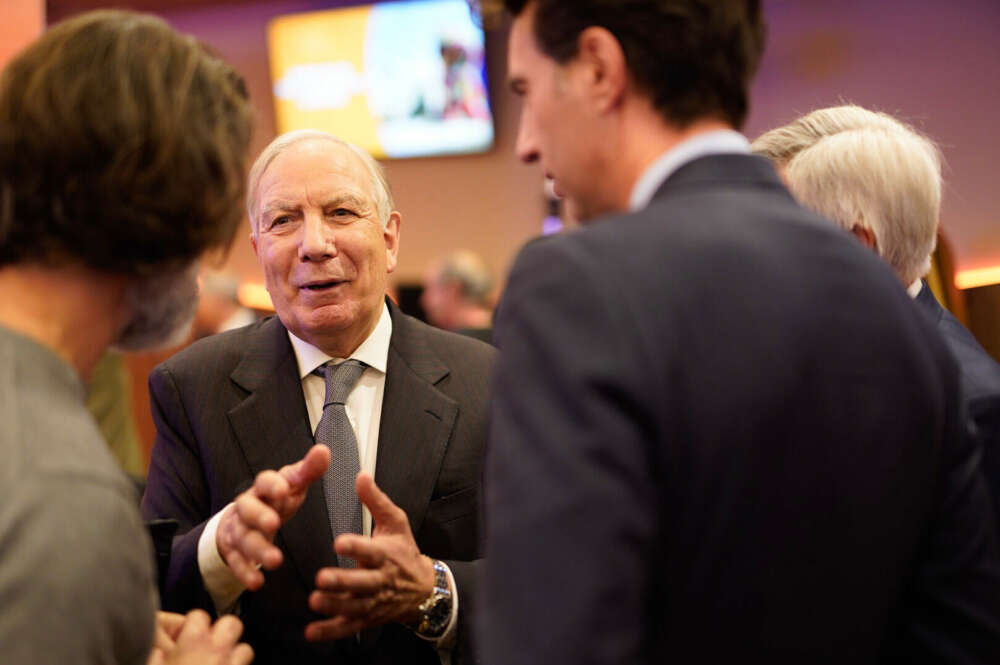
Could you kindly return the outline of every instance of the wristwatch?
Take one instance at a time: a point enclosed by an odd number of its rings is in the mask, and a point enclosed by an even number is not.
[[[445,566],[441,561],[435,560],[433,566],[435,573],[435,586],[430,596],[419,606],[420,618],[416,624],[411,626],[416,633],[425,638],[438,638],[443,634],[450,620],[453,602]]]

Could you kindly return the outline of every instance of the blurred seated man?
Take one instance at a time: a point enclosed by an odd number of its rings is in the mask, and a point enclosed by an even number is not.
[[[426,276],[420,302],[429,322],[438,327],[482,340],[487,343],[491,342],[493,309],[492,305],[493,279],[483,260],[472,251],[460,250],[431,265]]]
[[[242,665],[253,659],[249,647],[235,644],[243,627],[232,617],[211,626],[207,614],[160,615],[154,650],[155,584],[150,544],[135,503],[135,490],[115,463],[84,403],[86,383],[106,348],[141,349],[162,344],[185,332],[194,308],[196,263],[205,250],[228,245],[240,220],[238,208],[251,128],[251,114],[243,85],[236,73],[191,37],[178,34],[158,18],[123,12],[105,11],[83,14],[53,28],[8,64],[0,78],[0,336],[0,630],[0,662],[13,665],[183,663]]]
[[[957,360],[961,371],[961,387],[974,438],[983,446],[985,475],[994,497],[995,512],[1000,516],[1000,367],[952,314],[941,306],[922,277],[928,273],[938,231],[941,196],[941,167],[937,147],[927,138],[891,116],[855,106],[841,106],[817,110],[785,126],[769,131],[754,142],[753,150],[775,162],[782,170],[791,189],[800,201],[852,233],[859,241],[886,260],[920,308],[928,314]]]
[[[165,607],[178,610],[200,607],[219,612],[238,611],[259,662],[334,665],[345,663],[439,663],[438,650],[451,650],[452,663],[474,660],[464,622],[475,592],[475,562],[479,555],[480,478],[486,433],[487,387],[495,350],[481,342],[433,328],[401,313],[385,296],[388,276],[396,267],[401,221],[381,168],[369,154],[324,132],[304,130],[279,136],[259,156],[250,171],[247,204],[252,230],[250,241],[260,263],[277,316],[196,342],[155,369],[149,378],[152,407],[157,432],[142,509],[147,518],[174,518],[181,522],[163,595]]]

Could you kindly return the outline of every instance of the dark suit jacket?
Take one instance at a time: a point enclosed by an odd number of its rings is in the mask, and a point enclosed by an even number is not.
[[[164,608],[181,612],[196,607],[213,610],[197,566],[197,543],[206,521],[252,483],[255,474],[299,460],[313,444],[295,357],[284,327],[276,317],[200,341],[155,368],[150,377],[150,392],[157,433],[142,510],[146,519],[173,518],[181,521],[162,598]],[[402,314],[390,303],[392,326],[376,465],[376,482],[407,514],[421,552],[446,561],[455,575],[460,601],[460,636],[454,659],[462,663],[472,659],[464,618],[474,603],[474,561],[479,558],[480,478],[486,431],[487,389],[495,350],[480,342],[432,328]],[[437,663],[437,655],[431,645],[397,623],[365,632],[360,643],[353,639],[317,645],[304,642],[304,625],[318,617],[308,610],[307,599],[319,567],[337,565],[321,486],[315,483],[297,514],[280,530],[275,542],[286,554],[285,564],[268,574],[263,589],[239,599],[246,640],[256,649],[256,663]]]
[[[957,371],[946,349],[886,266],[835,227],[796,205],[766,160],[746,155],[717,155],[691,161],[667,179],[648,208],[527,246],[515,262],[496,321],[495,338],[500,349],[486,478],[487,528],[480,642],[489,665],[623,663],[997,663],[1000,656],[1000,582],[988,498],[973,450],[962,440]]]
[[[969,416],[972,435],[982,446],[984,473],[994,499],[994,513],[1000,518],[1000,366],[982,347],[970,332],[949,312],[940,305],[925,282],[915,300],[929,316],[957,361],[960,371],[960,380],[966,411]]]

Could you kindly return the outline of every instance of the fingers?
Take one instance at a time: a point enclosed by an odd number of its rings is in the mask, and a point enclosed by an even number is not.
[[[305,636],[308,641],[316,642],[336,640],[355,635],[367,626],[366,622],[358,619],[348,619],[344,617],[337,617],[330,619],[313,622],[307,625],[305,631]]]
[[[249,665],[252,661],[254,657],[254,653],[251,647],[247,644],[241,642],[234,650],[230,656],[229,665]]]
[[[170,612],[157,611],[154,639],[154,647],[158,649],[169,650],[174,647],[177,637],[184,623],[185,619],[184,615]]]
[[[358,496],[362,503],[369,508],[374,522],[378,530],[394,533],[409,531],[409,523],[405,512],[393,503],[391,499],[376,485],[371,475],[361,471],[356,477],[355,488]]]
[[[235,505],[227,509],[220,522],[216,535],[216,545],[223,559],[240,582],[250,590],[257,590],[264,584],[264,578],[258,567],[272,570],[281,565],[283,558],[281,551],[270,542],[275,532],[269,531],[263,534],[260,530],[260,514],[263,505],[251,493],[247,492],[238,497]],[[255,529],[253,523],[259,525]]]
[[[291,487],[293,492],[302,492],[318,479],[322,478],[330,462],[331,453],[327,446],[320,444],[315,444],[307,453],[303,459],[296,463],[283,467],[279,472]]]
[[[359,568],[379,568],[386,562],[387,554],[379,541],[356,534],[342,534],[334,540],[334,549],[337,554],[354,559]]]
[[[191,663],[229,665],[247,665],[253,660],[253,651],[248,645],[237,643],[243,630],[242,622],[236,617],[229,615],[222,617],[213,626],[207,613],[200,610],[194,610],[186,615],[174,649],[166,653],[156,647],[149,660],[149,665],[177,665]]]
[[[204,610],[192,610],[185,616],[185,620],[178,635],[177,643],[194,641],[209,630],[211,623],[209,615]]]
[[[369,595],[377,593],[386,587],[388,582],[387,577],[381,570],[330,568],[323,568],[316,574],[316,588],[321,591],[332,592],[348,592],[360,595]]]
[[[330,593],[315,591],[310,594],[308,602],[310,609],[318,613],[334,617],[340,616],[349,619],[364,619],[370,621],[379,605],[379,599],[373,596],[357,597],[343,593]]]
[[[211,640],[213,644],[219,647],[224,647],[235,645],[243,631],[243,624],[239,619],[232,615],[225,615],[216,621],[212,628]]]

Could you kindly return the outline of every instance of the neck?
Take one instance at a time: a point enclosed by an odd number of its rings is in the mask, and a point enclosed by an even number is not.
[[[82,267],[52,267],[37,265],[16,265],[0,268],[0,299],[4,304],[0,312],[0,325],[28,337],[50,349],[76,369],[84,381],[88,380],[95,365],[108,346],[113,342],[122,324],[121,304],[125,278],[104,275]]]
[[[679,128],[667,122],[646,98],[634,98],[629,102],[623,102],[617,128],[619,159],[615,168],[607,171],[617,174],[618,181],[615,188],[616,196],[615,204],[618,210],[627,210],[632,189],[641,176],[657,159],[683,142],[702,134],[733,128],[722,120],[708,117],[696,120],[685,128]]]

